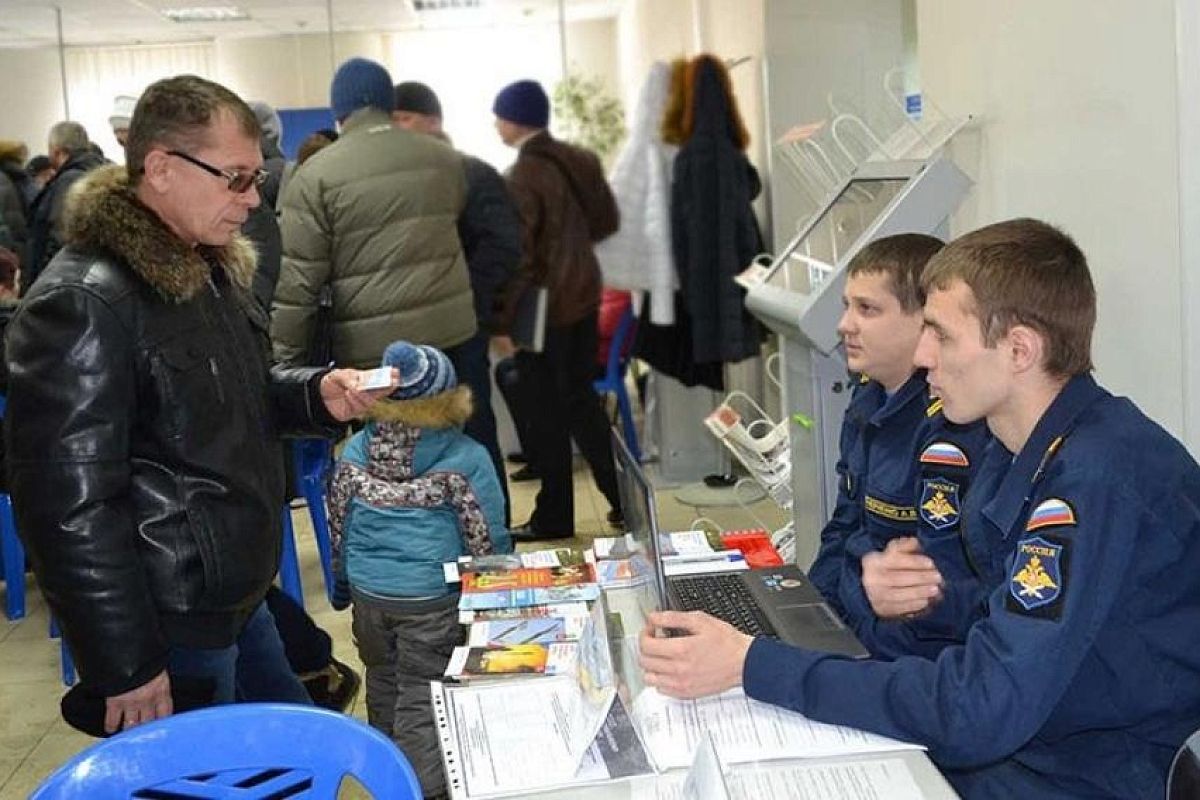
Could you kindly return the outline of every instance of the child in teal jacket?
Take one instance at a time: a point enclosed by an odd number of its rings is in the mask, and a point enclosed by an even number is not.
[[[472,410],[470,388],[459,385],[447,355],[435,348],[397,340],[384,351],[383,366],[397,368],[401,385],[369,412],[367,426],[348,441],[335,471],[329,497],[336,582],[334,608],[342,609],[353,603],[353,633],[365,668],[369,724],[392,737],[413,764],[427,798],[445,792],[440,753],[430,705],[429,680],[441,678],[453,649],[464,641],[457,615],[457,589],[445,582],[442,565],[461,556],[512,552],[512,543],[504,522],[506,504],[488,451],[461,431]]]

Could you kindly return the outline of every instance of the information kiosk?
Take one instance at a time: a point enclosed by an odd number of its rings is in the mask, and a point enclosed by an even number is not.
[[[909,232],[947,236],[948,219],[970,188],[971,182],[948,158],[939,155],[924,161],[865,161],[831,193],[825,205],[805,222],[783,251],[762,272],[748,280],[747,307],[781,337],[783,408],[795,420],[791,428],[792,484],[797,563],[806,568],[816,554],[822,526],[832,512],[837,492],[836,468],[841,419],[848,404],[851,385],[836,329],[843,308],[842,301],[846,265],[863,246],[880,237]]]

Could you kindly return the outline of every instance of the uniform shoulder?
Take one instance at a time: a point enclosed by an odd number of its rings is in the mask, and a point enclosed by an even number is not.
[[[985,422],[981,420],[969,423],[956,423],[945,417],[943,401],[939,398],[928,398],[921,426],[921,447],[919,459],[922,463],[968,467],[974,465],[981,457],[991,437]]]
[[[1179,440],[1148,416],[1128,398],[1110,395],[1099,400],[1083,413],[1065,438],[1064,454],[1085,456],[1088,461],[1116,466],[1123,464],[1145,464],[1163,458],[1174,460],[1186,455],[1186,450]]]

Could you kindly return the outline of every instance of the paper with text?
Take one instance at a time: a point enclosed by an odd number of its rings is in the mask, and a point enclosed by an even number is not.
[[[667,698],[652,688],[645,689],[634,701],[634,719],[658,769],[668,769],[688,766],[700,738],[707,731],[711,736],[719,756],[725,764],[793,758],[808,758],[904,750],[918,750],[922,747],[851,728],[815,722],[795,712],[753,700],[740,687],[712,697],[686,701]]]
[[[568,782],[574,777],[585,754],[607,716],[615,691],[609,690],[602,705],[596,706],[573,677],[533,679],[467,686],[445,687],[446,711],[456,732],[458,773],[469,797],[485,797],[530,790]]]
[[[725,776],[731,800],[760,800],[767,797],[776,800],[922,800],[923,795],[910,770],[902,759],[787,766],[776,766],[754,769],[738,769]],[[639,781],[634,785],[630,800],[685,800],[685,774],[673,773]]]

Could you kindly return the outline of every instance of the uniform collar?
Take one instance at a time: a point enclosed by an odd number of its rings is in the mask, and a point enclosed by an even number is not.
[[[881,406],[871,415],[870,422],[874,426],[882,427],[914,401],[918,401],[924,404],[927,399],[927,386],[925,370],[916,370],[910,378],[889,397],[881,384],[872,380],[872,389],[876,390]]]
[[[1032,493],[1034,486],[1041,478],[1050,460],[1055,455],[1061,440],[1071,432],[1079,415],[1106,393],[1088,373],[1074,377],[1067,382],[1040,419],[1026,443],[1014,459],[998,439],[993,439],[986,458],[989,466],[996,462],[1011,459],[1011,464],[995,495],[983,508],[983,513],[997,528],[1005,538],[1009,536]]]

